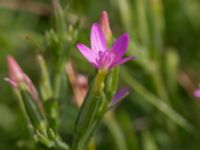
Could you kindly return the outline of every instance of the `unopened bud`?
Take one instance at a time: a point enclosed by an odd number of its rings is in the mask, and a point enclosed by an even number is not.
[[[8,55],[7,58],[8,69],[8,73],[9,77],[4,79],[11,84],[14,88],[20,88],[20,85],[22,85],[29,91],[32,96],[34,100],[39,101],[39,97],[36,89],[29,77],[25,74],[14,58],[12,56]]]
[[[106,11],[102,11],[99,22],[101,28],[103,32],[107,42],[109,43],[111,39],[112,33],[110,28],[109,19],[108,15]]]
[[[88,88],[88,80],[86,76],[79,74],[78,75],[75,71],[74,65],[73,67],[72,61],[69,61],[66,66],[66,71],[68,75],[70,84],[71,84],[74,94],[74,101],[73,101],[77,107],[81,107],[82,104],[86,95]]]
[[[88,89],[88,80],[86,76],[79,74],[77,76],[77,85],[79,89],[81,94],[80,94],[79,99],[77,96],[76,101],[76,102],[79,107],[82,105]]]
[[[197,88],[194,92],[194,96],[197,98],[200,98],[200,87],[198,90]]]

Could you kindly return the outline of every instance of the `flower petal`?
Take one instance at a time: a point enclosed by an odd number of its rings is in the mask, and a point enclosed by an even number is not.
[[[15,88],[17,88],[17,83],[11,79],[7,77],[5,77],[4,80],[9,83],[9,84]]]
[[[194,96],[198,98],[200,98],[200,89],[198,89],[194,91]]]
[[[97,54],[99,51],[103,51],[107,50],[107,44],[103,33],[99,25],[100,24],[95,23],[92,25],[90,37],[91,45],[91,49],[95,51]]]
[[[81,53],[90,63],[96,67],[97,67],[96,60],[96,54],[89,48],[83,44],[79,43],[78,45],[77,43],[77,47]]]
[[[112,67],[120,65],[125,63],[131,60],[137,58],[133,56],[129,56],[129,57],[124,58],[120,60],[116,63],[113,65],[112,66]]]
[[[9,74],[9,78],[18,84],[17,82],[20,82],[18,81],[23,80],[23,74],[24,74],[21,68],[14,58],[10,55],[7,56],[7,61]]]
[[[128,33],[124,33],[126,34],[121,35],[114,43],[112,46],[112,49],[118,56],[120,58],[123,56],[127,49],[128,45],[129,38]]]
[[[114,105],[118,103],[119,101],[120,103],[120,99],[121,100],[126,96],[129,94],[129,89],[127,88],[123,88],[118,91],[117,92],[112,99],[112,105]]]
[[[110,28],[109,19],[108,15],[106,11],[102,11],[100,18],[99,24],[102,30],[102,32],[103,32],[107,42],[109,42],[111,39],[112,33]]]

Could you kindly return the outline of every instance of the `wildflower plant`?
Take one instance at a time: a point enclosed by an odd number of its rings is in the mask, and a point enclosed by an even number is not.
[[[136,0],[84,1],[80,0],[74,1],[44,0],[18,0],[12,1],[0,0],[0,44],[2,48],[1,55],[2,64],[1,69],[2,81],[1,85],[0,118],[0,150],[8,149],[43,150],[47,149],[56,150],[149,150],[166,150],[171,149],[180,150],[198,150],[200,146],[200,117],[200,105],[198,100],[200,99],[199,74],[200,57],[199,44],[200,35],[198,15],[200,8],[200,1],[196,0],[180,2],[180,0],[163,1],[159,0]],[[110,26],[108,14],[102,9],[107,9],[112,20],[112,26]],[[5,74],[4,55],[7,62],[7,74]],[[9,88],[14,95],[10,95]]]
[[[112,34],[109,23],[109,19],[106,11],[102,12],[99,23],[93,23],[91,29],[90,38],[91,44],[91,48],[90,48],[83,44],[79,43],[76,45],[81,54],[86,58],[97,71],[94,78],[90,83],[84,76],[76,74],[69,58],[70,49],[75,48],[74,44],[78,33],[76,29],[71,26],[67,26],[64,20],[64,12],[57,0],[52,0],[55,22],[56,25],[54,29],[49,30],[46,34],[45,45],[37,56],[38,64],[40,68],[40,76],[41,80],[39,84],[39,88],[36,87],[28,76],[24,72],[16,61],[11,55],[7,56],[8,70],[8,77],[4,79],[12,86],[19,99],[23,111],[29,125],[31,125],[31,133],[36,143],[50,149],[67,150],[85,150],[94,132],[98,126],[101,120],[103,120],[106,112],[111,110],[115,106],[128,94],[129,90],[125,87],[118,91],[118,83],[119,69],[120,65],[125,63],[130,60],[134,59],[134,57],[123,57],[128,47],[129,37],[128,33],[125,33],[115,40],[113,40]],[[71,143],[63,140],[59,132],[60,120],[59,101],[62,96],[62,92],[63,83],[67,81],[65,76],[69,76],[68,78],[74,92],[76,104],[79,108],[78,114],[76,120],[74,120],[73,138]],[[111,47],[107,46],[111,44],[114,41]],[[46,60],[46,55],[50,57]]]

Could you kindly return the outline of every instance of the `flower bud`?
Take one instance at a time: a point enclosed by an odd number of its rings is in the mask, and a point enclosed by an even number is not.
[[[36,89],[29,77],[26,75],[16,61],[12,56],[8,55],[7,58],[8,69],[8,73],[9,77],[4,79],[11,84],[14,88],[20,88],[20,86],[24,86],[30,93],[32,96],[34,100],[38,101],[39,99],[39,97]]]
[[[77,107],[81,107],[82,104],[86,95],[88,88],[88,81],[87,77],[81,74],[77,74],[74,67],[72,63],[72,61],[69,61],[66,66],[66,71],[68,75],[70,84],[71,84],[74,94],[74,101],[73,101]]]
[[[197,88],[194,92],[194,96],[197,98],[200,98],[200,87],[198,90]]]
[[[106,11],[102,11],[99,22],[101,29],[102,30],[107,42],[110,43],[111,38],[112,34],[110,27],[108,15]]]
[[[77,76],[77,85],[78,87],[76,88],[79,88],[80,94],[79,98],[77,95],[76,98],[76,102],[79,107],[81,106],[83,102],[87,92],[88,88],[88,80],[86,76],[79,74]]]

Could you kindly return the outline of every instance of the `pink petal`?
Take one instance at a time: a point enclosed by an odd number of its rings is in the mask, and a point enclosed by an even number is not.
[[[102,32],[103,32],[106,39],[106,41],[110,41],[112,34],[110,27],[108,14],[107,13],[106,11],[102,11],[100,18],[99,24],[102,30]]]
[[[127,49],[128,45],[129,38],[128,33],[124,33],[126,34],[121,35],[114,43],[112,47],[112,49],[118,56],[120,58],[123,56]]]
[[[91,45],[91,49],[94,50],[97,54],[99,51],[103,51],[107,50],[107,44],[103,33],[99,25],[100,24],[94,23],[92,26],[90,36]]]
[[[124,58],[118,61],[111,66],[114,67],[125,63],[133,59],[135,59],[135,57],[134,56],[131,56]]]
[[[21,68],[16,61],[12,56],[8,55],[7,57],[7,61],[9,73],[9,78],[15,82],[16,82],[17,85],[19,81],[23,79],[23,74],[24,74]]]
[[[18,84],[17,86],[17,83],[9,78],[5,77],[4,80],[9,83],[9,84],[15,88],[17,88]]]
[[[97,67],[96,60],[96,54],[93,52],[95,51],[93,51],[89,48],[83,44],[79,43],[78,45],[77,43],[77,47],[83,56],[93,65]]]
[[[112,99],[112,105],[114,105],[118,103],[119,101],[120,103],[120,99],[121,100],[126,96],[129,94],[129,89],[127,88],[123,88],[118,91],[117,92]]]
[[[198,89],[194,91],[194,96],[198,98],[200,98],[200,89]]]

